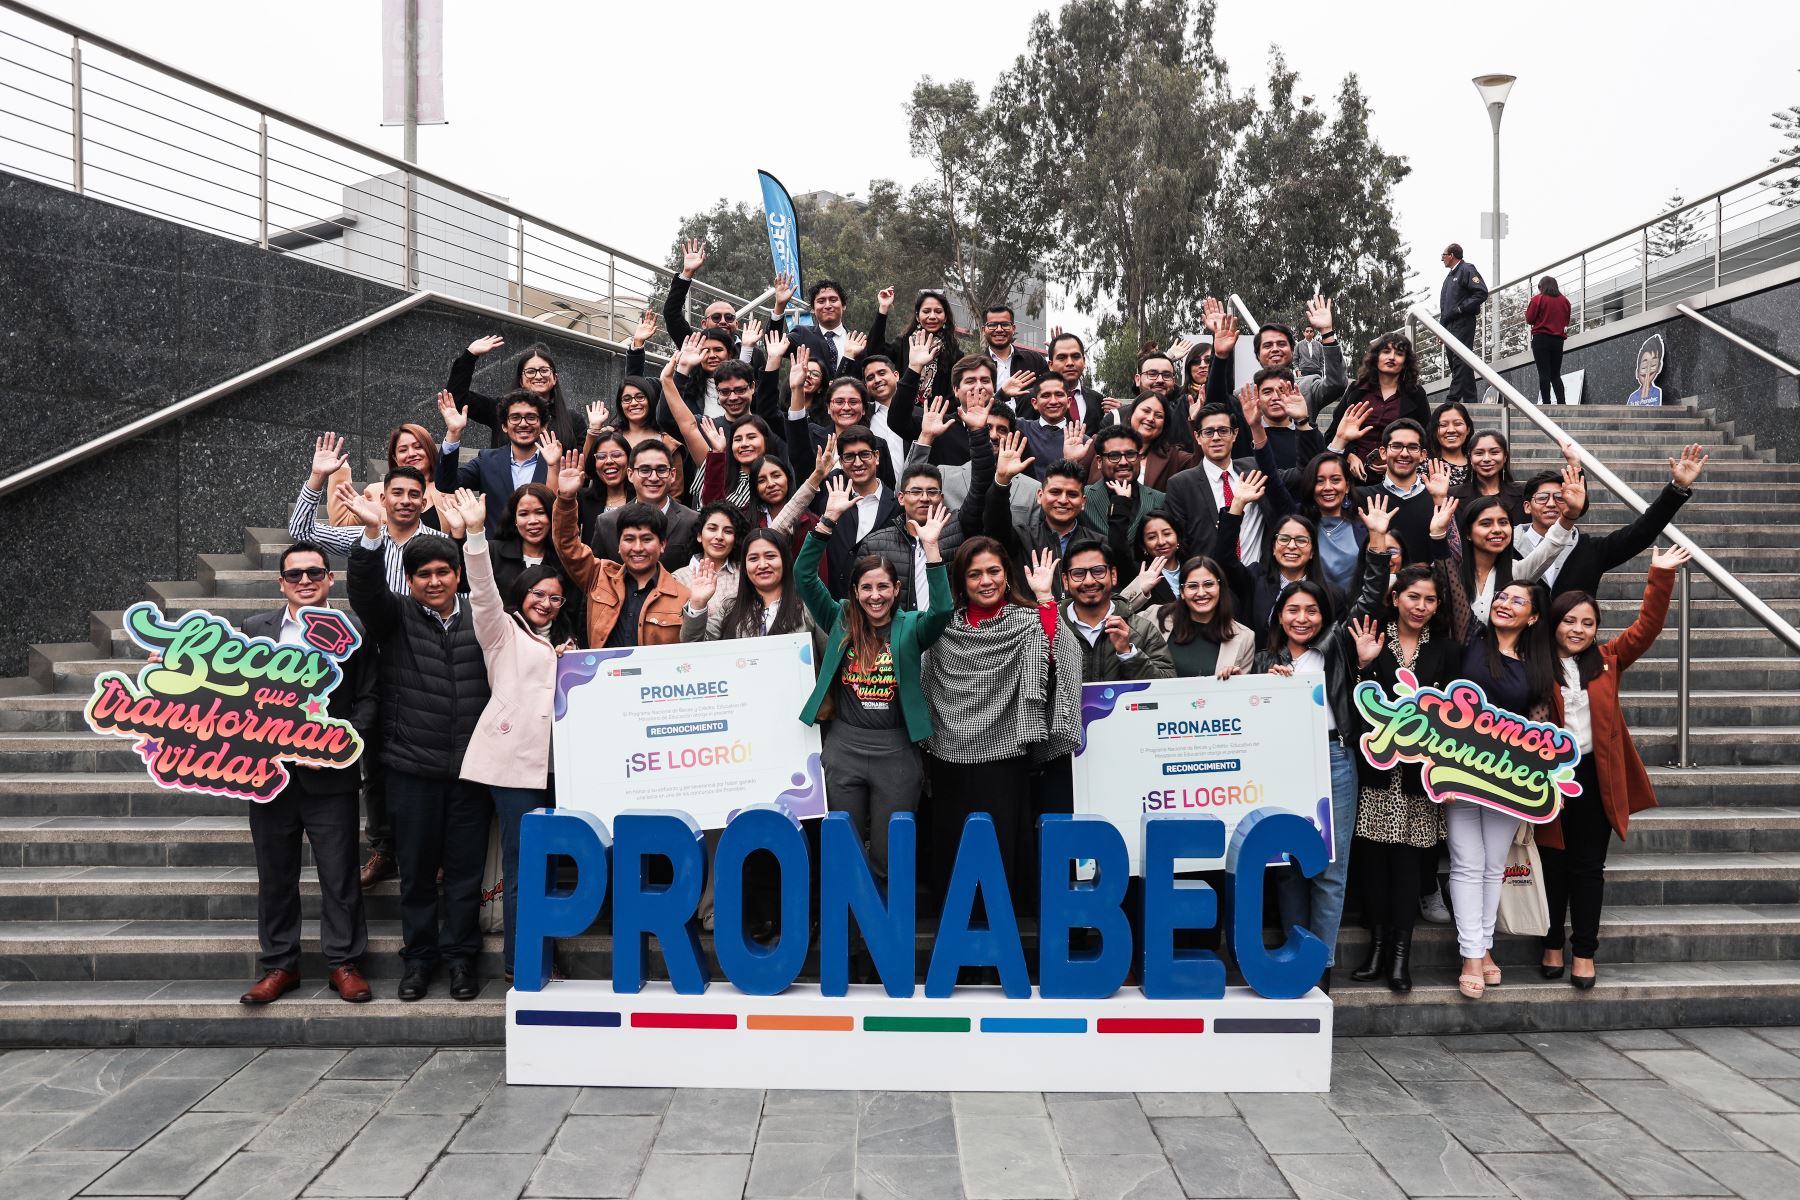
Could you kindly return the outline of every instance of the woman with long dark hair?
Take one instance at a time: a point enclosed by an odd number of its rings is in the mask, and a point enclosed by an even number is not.
[[[1232,598],[1221,566],[1211,558],[1200,556],[1187,559],[1181,567],[1177,598],[1163,605],[1157,614],[1158,629],[1163,633],[1178,677],[1220,677],[1248,673],[1253,666],[1256,644],[1253,631],[1234,619]]]
[[[555,498],[554,492],[544,484],[525,484],[516,489],[507,502],[506,515],[497,534],[489,545],[496,583],[502,595],[508,595],[513,584],[527,569],[547,565],[560,575],[561,567],[551,539],[551,514]]]
[[[1299,513],[1313,522],[1317,529],[1318,543],[1315,549],[1324,579],[1348,596],[1359,589],[1367,537],[1366,530],[1355,509],[1353,492],[1346,461],[1341,455],[1327,452],[1317,455],[1302,468],[1294,492]]]
[[[554,435],[562,446],[572,447],[581,431],[572,405],[561,390],[558,373],[547,346],[534,342],[514,361],[512,385],[505,391],[523,390],[541,398],[547,407],[543,430]],[[475,340],[453,360],[445,387],[459,407],[467,409],[470,419],[489,428],[497,445],[504,445],[502,422],[504,412],[495,398],[471,389],[473,374],[479,358],[505,345],[504,337],[489,335]]]
[[[741,558],[740,543],[747,527],[742,513],[733,505],[724,501],[715,501],[705,506],[699,513],[696,530],[694,553],[689,563],[673,572],[674,578],[685,587],[690,587],[697,571],[704,567],[714,578],[716,590],[723,604],[735,598],[738,589]],[[684,618],[689,608],[704,615],[704,608],[690,599],[684,610]]]
[[[752,528],[745,536],[741,550],[741,576],[735,595],[727,600],[718,590],[719,572],[710,562],[696,565],[690,584],[690,602],[683,612],[682,642],[770,636],[795,632],[823,634],[799,597],[787,535],[769,528]]]
[[[1510,442],[1498,429],[1478,430],[1469,441],[1470,475],[1460,484],[1453,484],[1450,494],[1463,502],[1459,525],[1466,534],[1472,514],[1469,501],[1482,497],[1498,497],[1514,525],[1528,523],[1523,487],[1513,476],[1510,459]]]
[[[1443,403],[1433,410],[1425,429],[1425,446],[1427,458],[1443,463],[1449,467],[1451,487],[1454,487],[1468,479],[1471,473],[1469,445],[1472,422],[1467,408],[1459,401],[1451,400]]]
[[[1546,275],[1539,280],[1537,291],[1526,307],[1525,319],[1531,332],[1530,345],[1537,376],[1538,397],[1540,404],[1556,403],[1566,403],[1561,364],[1567,329],[1572,314],[1571,303],[1561,292],[1554,276]]]
[[[1168,481],[1173,475],[1199,462],[1199,455],[1175,442],[1175,424],[1168,401],[1153,392],[1144,392],[1120,412],[1121,422],[1138,433],[1144,445],[1140,478],[1144,486],[1165,491]]]
[[[1676,574],[1691,556],[1678,545],[1652,553],[1648,580],[1637,618],[1630,627],[1606,643],[1598,642],[1599,606],[1592,595],[1574,590],[1555,597],[1549,617],[1560,672],[1553,705],[1553,721],[1574,732],[1581,754],[1575,775],[1582,794],[1566,801],[1558,818],[1533,830],[1540,846],[1549,915],[1549,931],[1543,942],[1542,975],[1549,980],[1563,976],[1564,916],[1570,916],[1571,984],[1584,991],[1594,985],[1606,855],[1612,834],[1626,839],[1630,814],[1656,805],[1655,791],[1624,720],[1619,694],[1622,673],[1648,651],[1664,625]]]
[[[425,505],[420,518],[422,524],[435,529],[445,529],[439,514],[447,499],[436,488],[435,483],[439,453],[437,441],[426,428],[415,423],[405,423],[390,430],[386,445],[386,461],[389,470],[403,466],[418,469],[425,477]],[[325,486],[328,521],[333,526],[361,525],[362,518],[348,509],[336,496],[339,485],[351,482],[351,469],[347,461],[327,478]],[[363,488],[363,495],[373,503],[381,503],[382,484],[373,480]]]
[[[1319,530],[1312,520],[1293,512],[1277,520],[1266,551],[1259,562],[1248,568],[1241,563],[1239,544],[1244,511],[1263,497],[1268,481],[1262,471],[1245,472],[1242,483],[1235,489],[1232,504],[1219,514],[1210,554],[1224,570],[1236,602],[1236,610],[1253,631],[1259,644],[1266,641],[1272,626],[1278,598],[1290,584],[1306,579],[1327,591],[1333,611],[1344,611],[1347,595],[1326,579],[1318,552]],[[1378,497],[1370,502],[1386,504]]]
[[[1486,622],[1493,599],[1512,581],[1530,582],[1540,578],[1571,538],[1573,527],[1572,514],[1581,510],[1569,508],[1538,545],[1521,558],[1516,552],[1513,538],[1513,523],[1500,497],[1484,495],[1466,506],[1468,528],[1452,580],[1458,586],[1457,607],[1466,610],[1466,617],[1459,610],[1454,617],[1458,629],[1466,635],[1469,619]],[[1585,487],[1579,491],[1585,501]]]
[[[586,481],[580,497],[581,528],[591,529],[597,516],[635,501],[635,490],[631,482],[629,467],[631,445],[617,429],[599,428],[599,422],[591,420],[596,406],[590,406],[590,429],[583,458]]]
[[[1181,571],[1192,555],[1181,543],[1180,532],[1166,513],[1156,510],[1145,514],[1138,520],[1135,535],[1128,546],[1121,544],[1129,513],[1124,513],[1109,521],[1109,554],[1121,568],[1121,578],[1135,566],[1140,569],[1118,595],[1135,613],[1147,607],[1171,604],[1179,594]]]
[[[951,369],[964,354],[957,333],[948,296],[942,291],[922,289],[915,298],[912,317],[897,340],[887,341],[888,310],[893,298],[892,289],[883,289],[878,298],[878,314],[870,328],[868,340],[871,346],[897,364],[909,364],[911,339],[915,333],[923,332],[937,341],[937,353],[918,373],[917,404],[921,408],[933,398],[954,396]]]
[[[1414,349],[1410,340],[1400,333],[1387,333],[1376,339],[1365,353],[1357,375],[1345,389],[1331,428],[1325,433],[1327,444],[1334,442],[1338,422],[1349,405],[1365,401],[1369,406],[1363,433],[1346,447],[1370,469],[1374,469],[1373,457],[1381,443],[1386,428],[1394,419],[1409,418],[1425,425],[1430,415],[1429,401],[1419,381]]]

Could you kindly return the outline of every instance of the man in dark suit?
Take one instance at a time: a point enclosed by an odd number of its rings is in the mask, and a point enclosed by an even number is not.
[[[1488,295],[1488,288],[1473,265],[1464,260],[1462,248],[1458,243],[1450,243],[1440,258],[1448,272],[1441,285],[1439,320],[1451,336],[1478,353],[1482,348],[1474,343],[1478,314]],[[1446,351],[1451,371],[1451,385],[1445,399],[1473,403],[1475,399],[1474,372],[1461,357]]]
[[[828,381],[848,372],[851,359],[847,351],[847,330],[843,325],[846,302],[842,287],[835,280],[823,279],[814,282],[807,295],[813,318],[812,325],[794,324],[789,331],[790,354],[804,346],[809,350],[812,360],[820,364]]]
[[[898,496],[881,480],[883,442],[866,426],[850,426],[838,434],[838,453],[843,475],[848,479],[855,499],[852,508],[838,519],[826,547],[827,585],[833,596],[842,599],[849,596],[849,576],[861,543],[871,534],[890,525],[901,511]],[[822,513],[825,493],[822,488],[814,507]]]
[[[1583,534],[1579,531],[1541,576],[1554,596],[1575,590],[1597,596],[1603,577],[1651,547],[1687,500],[1708,458],[1703,446],[1695,444],[1684,447],[1679,458],[1668,459],[1672,477],[1646,511],[1629,524],[1603,535]],[[1562,473],[1547,471],[1537,474],[1526,484],[1525,495],[1529,524],[1515,526],[1514,545],[1522,555],[1536,547],[1568,508],[1563,496]],[[1583,515],[1576,510],[1572,519]]]
[[[647,440],[634,446],[630,460],[631,479],[637,501],[661,513],[665,519],[666,531],[661,562],[673,571],[687,565],[693,551],[699,524],[698,513],[675,500],[670,493],[673,477],[672,459],[666,446],[661,441]],[[598,516],[588,542],[598,557],[619,562],[618,523],[622,509],[616,508]]]
[[[985,311],[983,328],[984,350],[994,364],[995,388],[1002,387],[1013,374],[1030,373],[1035,381],[1043,379],[1049,372],[1048,360],[1038,352],[1017,345],[1014,341],[1016,326],[1013,309],[1007,305],[989,305]]]
[[[1083,383],[1086,363],[1084,342],[1076,335],[1071,333],[1059,333],[1052,337],[1048,350],[1049,369],[1064,379],[1069,395],[1069,418],[1080,423],[1090,432],[1096,432],[1105,419],[1103,394]],[[1028,403],[1021,402],[1019,416],[1030,416]]]
[[[509,394],[501,400],[501,419],[508,445],[481,451],[469,461],[459,463],[460,440],[468,419],[465,410],[459,410],[444,392],[440,394],[439,403],[446,427],[446,439],[440,450],[436,482],[440,492],[451,496],[458,488],[468,488],[489,496],[486,535],[498,537],[509,498],[524,483],[544,483],[549,471],[540,444],[546,412],[543,399],[522,389]],[[558,452],[561,448],[552,440],[549,444]]]
[[[1246,471],[1257,470],[1278,477],[1264,440],[1257,449],[1259,458],[1232,458],[1231,451],[1237,429],[1230,410],[1223,405],[1209,404],[1200,409],[1195,433],[1203,457],[1201,463],[1177,473],[1169,480],[1164,509],[1190,553],[1205,553],[1213,543],[1219,512],[1228,507]],[[1268,495],[1246,510],[1241,527],[1239,554],[1246,567],[1261,560],[1266,533],[1272,534],[1273,515]]]
[[[288,784],[270,801],[250,805],[249,822],[259,880],[257,914],[262,978],[240,997],[242,1004],[267,1004],[300,986],[301,899],[300,888],[302,833],[310,840],[320,889],[320,945],[330,969],[328,984],[345,1002],[364,1002],[371,998],[370,986],[359,970],[367,939],[358,861],[359,766],[329,768],[290,764]],[[323,547],[305,541],[292,544],[281,556],[278,576],[285,607],[252,615],[242,623],[243,633],[283,644],[305,645],[300,608],[325,605],[334,579]],[[329,698],[330,716],[347,720],[365,739],[378,719],[375,656],[363,645],[342,662],[343,677]]]

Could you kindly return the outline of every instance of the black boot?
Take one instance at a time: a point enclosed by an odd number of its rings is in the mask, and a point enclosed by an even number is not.
[[[1371,939],[1368,959],[1364,964],[1351,972],[1349,977],[1359,982],[1368,982],[1378,979],[1384,974],[1390,951],[1390,930],[1385,927],[1373,927],[1370,932]]]
[[[1409,993],[1413,987],[1409,968],[1410,948],[1414,931],[1407,929],[1394,931],[1386,977],[1389,988],[1396,993]]]

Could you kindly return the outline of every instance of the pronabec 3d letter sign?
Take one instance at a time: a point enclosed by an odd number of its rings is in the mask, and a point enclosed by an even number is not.
[[[1141,910],[1128,912],[1129,852],[1121,831],[1097,816],[1055,816],[1041,821],[1038,984],[1032,984],[991,818],[977,813],[964,826],[922,988],[915,983],[918,943],[914,909],[916,831],[909,813],[890,821],[887,886],[878,883],[845,813],[821,819],[816,865],[799,820],[787,808],[761,804],[734,813],[715,851],[715,958],[726,980],[712,981],[696,913],[708,865],[698,823],[681,811],[626,811],[607,822],[581,809],[536,810],[521,823],[515,987],[507,999],[508,1082],[553,1085],[1092,1091],[1325,1090],[1329,1087],[1332,1002],[1314,987],[1325,965],[1326,946],[1297,925],[1272,949],[1263,940],[1265,864],[1287,858],[1309,876],[1326,866],[1325,846],[1310,820],[1266,809],[1240,818],[1227,844],[1225,823],[1208,815],[1143,816],[1139,832],[1143,879]],[[553,939],[587,933],[611,895],[612,981],[550,981]],[[753,853],[770,855],[779,868],[780,938],[765,946],[748,937],[743,900],[744,863]],[[1227,926],[1245,987],[1228,987],[1224,962],[1212,952],[1178,947],[1177,933]],[[1177,860],[1224,858],[1230,882],[1222,899],[1204,882],[1176,878]],[[850,984],[853,922],[881,983]],[[997,970],[999,987],[958,987],[958,972],[970,966]],[[647,982],[651,938],[655,938],[669,982]],[[814,870],[818,897],[818,944],[807,939]],[[816,949],[818,984],[796,982]],[[1142,985],[1123,986],[1134,969]]]

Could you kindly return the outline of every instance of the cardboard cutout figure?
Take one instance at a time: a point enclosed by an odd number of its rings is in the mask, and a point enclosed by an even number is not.
[[[1665,347],[1661,334],[1653,334],[1641,345],[1637,355],[1635,373],[1638,388],[1626,398],[1625,403],[1630,406],[1661,406],[1663,402],[1663,392],[1655,383],[1664,365]]]

